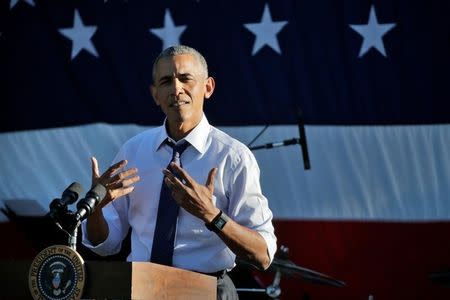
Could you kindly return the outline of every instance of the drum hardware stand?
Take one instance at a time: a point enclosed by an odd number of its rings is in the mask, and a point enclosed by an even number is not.
[[[266,288],[237,288],[237,292],[259,292],[266,293],[271,299],[277,299],[281,294],[280,280],[282,275],[289,277],[297,277],[315,284],[323,284],[338,287],[344,287],[347,283],[333,278],[329,276],[297,265],[289,259],[289,248],[283,245],[281,245],[274,258],[269,268],[269,270],[275,273],[274,279],[271,285]]]
[[[281,271],[277,270],[273,281],[271,285],[264,289],[262,288],[236,288],[237,292],[255,292],[264,293],[268,296],[273,299],[278,299],[278,298],[281,294],[281,289],[279,285],[281,277]]]

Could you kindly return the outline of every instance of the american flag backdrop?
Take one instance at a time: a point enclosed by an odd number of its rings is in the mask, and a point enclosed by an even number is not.
[[[430,273],[450,270],[450,1],[352,0],[215,1],[211,0],[155,1],[121,0],[0,0],[0,206],[13,201],[17,207],[31,214],[45,213],[51,200],[56,197],[73,181],[80,181],[87,191],[90,184],[90,156],[96,155],[103,170],[107,167],[121,144],[135,134],[163,123],[163,115],[153,101],[149,91],[153,60],[163,48],[176,44],[186,44],[199,50],[208,61],[210,74],[217,82],[215,93],[205,104],[205,113],[211,123],[247,144],[268,126],[252,145],[276,142],[299,137],[297,110],[302,110],[306,131],[311,168],[305,171],[299,146],[290,146],[253,151],[260,165],[262,188],[274,213],[278,243],[289,247],[292,260],[299,265],[328,274],[346,282],[346,288],[319,286],[296,279],[282,279],[283,299],[450,299],[450,287],[432,282],[429,277]],[[32,209],[20,205],[20,199],[33,199],[38,204]],[[9,219],[1,215],[0,220],[5,225]]]

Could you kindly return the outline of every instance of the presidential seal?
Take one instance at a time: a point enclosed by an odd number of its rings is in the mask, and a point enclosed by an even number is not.
[[[72,300],[81,299],[85,281],[85,267],[83,259],[76,251],[69,247],[61,245],[55,245],[42,250],[35,258],[32,263],[29,272],[29,287],[32,297],[36,300],[41,300],[45,299],[54,300]]]

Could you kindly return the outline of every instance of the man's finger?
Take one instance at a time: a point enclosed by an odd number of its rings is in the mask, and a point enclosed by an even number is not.
[[[165,175],[164,181],[171,190],[181,190],[185,191],[187,188],[181,181],[166,169],[163,171],[166,176]]]
[[[215,190],[214,189],[214,182],[215,178],[218,168],[215,168],[211,169],[208,175],[208,177],[206,183],[206,187],[211,191]]]
[[[172,179],[176,176],[168,169],[163,169],[162,171],[165,177],[168,177]]]
[[[92,177],[94,179],[96,179],[100,177],[98,165],[97,159],[93,156],[92,155],[91,160]]]
[[[115,173],[120,169],[124,167],[128,162],[127,160],[121,160],[108,168],[102,176],[112,177],[110,176]]]
[[[118,173],[115,175],[111,177],[110,181],[113,182],[123,181],[125,179],[129,177],[135,176],[138,172],[138,169],[136,168],[132,168],[125,171]]]
[[[134,177],[126,178],[128,179],[114,181],[107,184],[107,188],[110,189],[115,189],[122,188],[130,186],[139,181],[140,181],[140,177],[138,176],[132,176]]]
[[[170,176],[165,176],[164,178],[164,182],[170,190],[172,190],[176,187],[175,186],[173,178],[168,177]]]
[[[170,180],[174,182],[177,177],[175,173],[177,172],[175,171],[172,172],[172,171],[168,169],[163,169],[163,175],[164,173],[165,177],[169,177]]]
[[[111,191],[111,195],[113,200],[117,199],[118,198],[126,195],[130,193],[134,190],[135,187],[134,186],[130,186],[130,187],[119,189],[117,189],[113,191]]]
[[[171,163],[170,165],[176,173],[187,183],[191,186],[195,186],[193,185],[197,182],[187,173],[189,172],[186,171],[178,165],[174,163]]]

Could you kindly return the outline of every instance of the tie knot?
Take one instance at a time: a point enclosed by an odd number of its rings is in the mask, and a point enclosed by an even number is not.
[[[173,162],[175,160],[173,159],[179,160],[179,158],[182,154],[187,148],[190,144],[190,143],[186,141],[176,144],[173,142],[167,139],[165,140],[166,144],[170,146],[173,150],[172,159]]]

